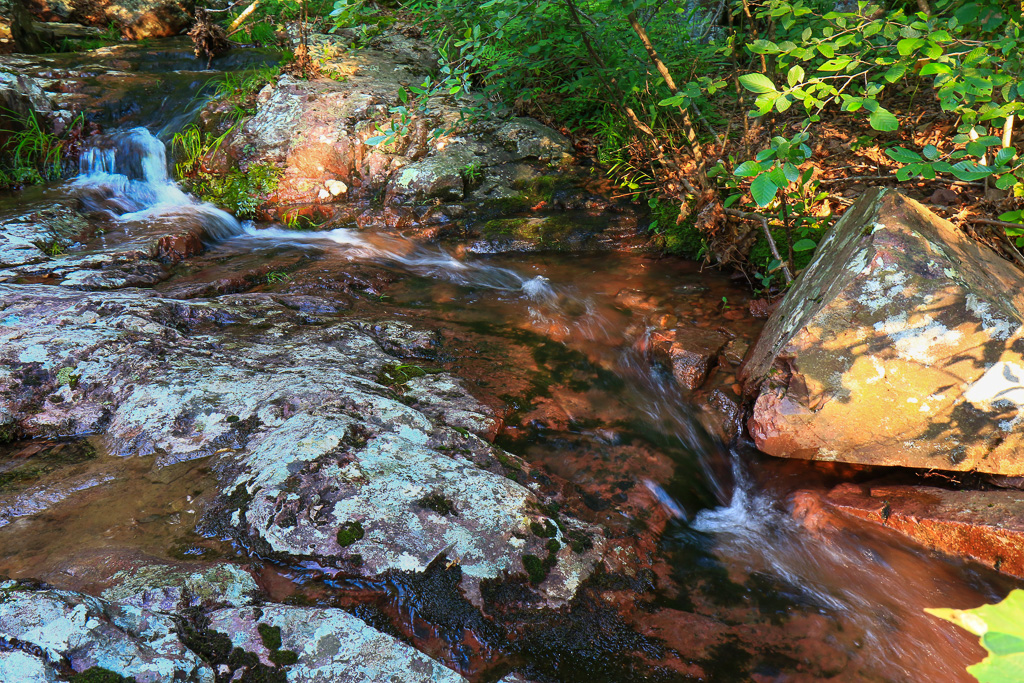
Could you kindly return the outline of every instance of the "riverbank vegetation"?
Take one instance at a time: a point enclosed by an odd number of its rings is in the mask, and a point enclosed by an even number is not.
[[[467,95],[474,101],[466,115],[480,116],[501,103],[562,129],[619,184],[620,193],[652,208],[652,228],[669,250],[745,268],[764,288],[784,284],[809,258],[822,232],[866,184],[895,183],[961,217],[970,230],[1020,261],[1024,168],[1013,144],[1020,141],[1015,122],[1021,107],[1021,17],[1015,2],[954,0],[865,2],[840,6],[815,0],[728,1],[703,3],[591,0],[491,0],[480,4],[456,0],[411,0],[400,7],[406,17],[424,26],[443,58],[438,77],[410,90],[412,113],[439,93]],[[338,0],[333,13],[339,25],[364,20],[377,7],[366,0]]]

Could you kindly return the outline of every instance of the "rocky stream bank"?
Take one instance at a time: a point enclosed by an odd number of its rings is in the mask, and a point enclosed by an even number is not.
[[[424,44],[396,31],[357,52],[342,44],[323,63],[330,76],[306,81],[282,74],[252,97],[250,114],[237,123],[224,103],[195,101],[211,74],[174,41],[150,49],[120,46],[74,57],[8,57],[0,69],[0,98],[58,121],[82,110],[106,133],[83,141],[81,172],[75,180],[0,200],[0,572],[11,577],[0,584],[0,680],[62,681],[100,670],[141,681],[755,681],[961,680],[978,647],[919,611],[925,605],[970,606],[1004,592],[1022,574],[1018,444],[1022,367],[1020,274],[919,206],[895,193],[869,192],[849,210],[792,290],[773,310],[726,276],[645,253],[635,210],[608,199],[563,135],[533,120],[509,115],[456,127],[460,103],[440,99],[420,126],[389,146],[368,145],[405,87],[433,68]],[[227,136],[207,162],[220,173],[242,179],[269,167],[280,181],[255,201],[257,217],[292,224],[301,217],[317,230],[247,223],[185,195],[172,180],[159,132],[179,103],[204,132]],[[930,557],[892,531],[977,564]],[[213,67],[228,69],[266,59],[255,53]]]

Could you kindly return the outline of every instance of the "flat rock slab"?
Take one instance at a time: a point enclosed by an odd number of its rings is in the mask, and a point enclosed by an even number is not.
[[[285,653],[284,661],[295,661],[285,666],[289,683],[375,683],[382,680],[397,683],[462,683],[467,679],[393,637],[375,630],[356,617],[340,609],[315,609],[269,605],[261,608],[227,609],[211,613],[208,629],[229,635],[233,646],[257,655],[265,666],[274,666],[274,659],[282,660],[280,653]]]
[[[741,373],[747,393],[757,396],[749,429],[759,449],[772,455],[805,459],[1024,475],[1024,332],[1024,278],[1017,269],[922,206],[891,190],[871,190],[849,210],[819,246],[818,253],[770,319]]]
[[[953,555],[974,560],[1000,571],[1024,578],[1024,491],[958,491],[924,486],[843,484],[830,491],[825,499],[826,504],[843,513],[879,524],[905,535],[927,547]]]
[[[496,418],[448,374],[432,374],[416,380],[414,390],[388,386],[387,370],[404,361],[385,349],[429,356],[437,336],[402,323],[335,319],[295,310],[266,295],[228,295],[215,300],[169,301],[135,289],[93,295],[51,285],[0,285],[0,420],[9,434],[68,436],[85,433],[104,433],[109,452],[120,457],[155,455],[162,466],[212,455],[223,487],[205,521],[211,533],[224,533],[267,556],[290,564],[310,560],[357,576],[376,577],[388,571],[421,572],[442,556],[461,565],[465,595],[478,601],[481,580],[527,576],[527,565],[551,556],[544,578],[532,575],[540,596],[538,607],[566,604],[600,559],[604,544],[597,528],[569,518],[550,542],[530,529],[548,524],[544,504],[530,488],[513,478],[528,467],[476,435],[493,432]],[[39,513],[75,492],[64,487],[19,500],[17,510],[3,512],[7,519]],[[594,541],[588,551],[574,552],[569,533],[583,533]],[[101,485],[92,479],[77,486]]]
[[[24,582],[2,581],[0,585],[0,637],[16,644],[0,653],[0,678],[6,682],[39,683],[62,680],[68,665],[73,673],[99,667],[126,677],[134,677],[138,683],[161,683],[172,680],[193,683],[213,683],[213,672],[177,638],[173,618],[133,606],[123,605],[69,591],[40,589]]]

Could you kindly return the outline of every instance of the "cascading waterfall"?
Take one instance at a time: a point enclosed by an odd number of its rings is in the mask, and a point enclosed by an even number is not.
[[[129,233],[131,223],[150,225],[174,223],[198,226],[208,241],[219,241],[243,232],[241,224],[230,214],[207,203],[199,202],[189,196],[169,177],[165,145],[145,128],[140,127],[99,137],[91,141],[92,146],[81,151],[79,165],[79,174],[72,182],[72,191],[81,200],[86,211],[104,213],[124,224]]]

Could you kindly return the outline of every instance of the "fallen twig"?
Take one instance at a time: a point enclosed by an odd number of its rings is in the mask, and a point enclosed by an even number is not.
[[[908,181],[899,181],[894,174],[889,175],[876,175],[850,176],[838,178],[829,178],[816,181],[822,185],[848,182],[872,180],[885,180],[899,183],[903,183]],[[935,177],[931,179],[919,179],[916,183],[937,182],[953,185],[978,186],[985,186],[982,183]]]
[[[1000,235],[1001,239],[1005,242],[1006,248],[1017,264],[1022,268],[1024,268],[1024,256],[1022,256],[1014,243],[1005,232],[1001,232]]]
[[[1019,229],[1024,228],[1024,224],[1010,222],[983,218],[970,217],[965,219],[967,223],[997,226],[1007,228],[1017,228]]]
[[[768,224],[767,217],[760,214],[742,211],[734,209],[724,209],[726,214],[749,220],[756,220],[761,222],[764,234],[768,243],[771,252],[774,258],[780,262],[782,271],[787,285],[792,283],[793,277],[791,272],[786,262],[781,256],[777,246],[771,234]]]

